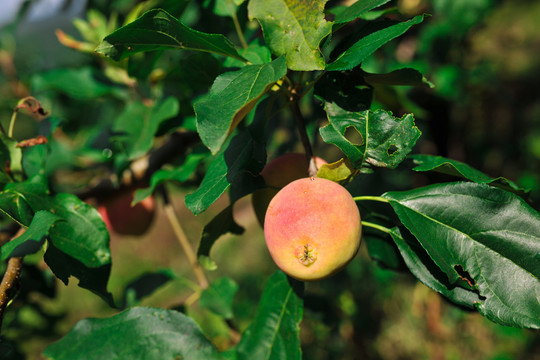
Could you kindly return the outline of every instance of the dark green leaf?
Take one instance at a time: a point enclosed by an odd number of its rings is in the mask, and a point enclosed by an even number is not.
[[[394,168],[405,159],[406,155],[410,152],[421,134],[415,125],[413,116],[409,114],[399,119],[394,117],[388,112],[380,110],[376,111],[350,112],[344,110],[332,103],[327,103],[325,107],[330,124],[320,129],[320,133],[324,141],[338,146],[350,160],[353,166],[358,169],[368,166]]]
[[[203,142],[213,153],[217,152],[237,125],[255,106],[258,101],[270,88],[273,84],[284,76],[287,70],[284,58],[278,58],[272,62],[260,65],[251,65],[234,72],[228,72],[219,76],[212,86],[209,93],[194,104],[194,108],[197,116],[197,128]]]
[[[366,82],[372,85],[382,84],[383,85],[420,86],[433,87],[433,84],[428,81],[420,72],[414,69],[410,68],[404,68],[393,71],[389,73],[381,74],[373,74],[365,72],[363,76]]]
[[[299,325],[303,315],[303,300],[297,293],[302,284],[290,279],[279,270],[268,279],[253,322],[244,333],[237,349],[238,360],[251,359],[279,359],[298,360],[302,358],[299,335],[300,330]],[[292,287],[290,281],[294,282]]]
[[[451,285],[458,285],[464,281],[472,288],[477,290],[482,299],[474,304],[480,312],[490,320],[506,325],[536,328],[540,327],[539,307],[540,293],[540,268],[537,256],[540,251],[540,214],[531,208],[528,204],[515,194],[482,184],[458,182],[460,183],[438,184],[405,192],[390,192],[382,195],[387,198],[402,222],[418,240],[437,266],[446,274]]]
[[[175,274],[170,270],[160,270],[160,271],[144,273],[136,279],[127,285],[124,291],[124,297],[123,301],[124,307],[132,307],[138,304],[145,297],[150,295],[159,288],[171,280],[175,278]]]
[[[502,177],[492,178],[485,174],[475,169],[464,163],[454,160],[445,158],[440,156],[436,156],[420,154],[416,154],[410,156],[414,161],[417,166],[412,169],[416,171],[433,171],[463,178],[478,183],[488,184],[517,194],[522,197],[526,196],[529,191],[519,187],[518,185],[513,182]]]
[[[128,96],[125,90],[118,86],[111,84],[99,79],[97,72],[90,67],[83,67],[74,69],[64,68],[55,69],[45,72],[35,74],[32,78],[32,85],[33,91],[37,93],[49,90],[58,91],[72,98],[82,100],[92,100],[96,98],[110,95],[124,99]]]
[[[172,97],[169,97],[163,101],[158,103],[151,107],[146,106],[139,102],[135,102],[128,104],[123,113],[116,118],[113,130],[118,134],[116,138],[122,141],[123,147],[127,153],[130,160],[136,159],[147,153],[152,147],[154,138],[160,126],[164,121],[177,115],[179,110],[179,105],[178,100]]]
[[[325,61],[319,49],[320,41],[331,33],[332,23],[324,20],[324,7],[327,0],[299,1],[275,0],[251,0],[248,6],[249,18],[258,20],[263,30],[265,41],[274,53],[279,56],[285,55],[288,69],[301,71],[322,70],[325,66]]]
[[[359,17],[365,13],[373,9],[385,4],[391,0],[364,0],[362,1],[357,1],[350,6],[347,7],[343,6],[331,9],[330,12],[334,14],[335,16],[334,22],[337,24],[342,23],[346,23],[355,19]]]
[[[370,258],[374,260],[382,266],[386,268],[396,270],[401,270],[403,262],[395,245],[392,244],[391,241],[386,238],[382,238],[374,236],[368,235],[364,235],[362,240],[365,241]]]
[[[482,300],[475,289],[474,290],[450,284],[447,277],[433,261],[429,256],[426,251],[412,235],[405,229],[402,230],[396,227],[391,230],[390,234],[397,246],[407,266],[410,270],[422,283],[446,297],[455,303],[459,305],[473,309],[475,304]]]
[[[347,111],[356,112],[370,109],[373,96],[373,90],[371,86],[365,82],[364,73],[361,69],[357,68],[350,71],[334,72],[326,72],[315,85],[315,95],[327,103],[334,103],[338,106]]]
[[[67,335],[59,341],[47,347],[43,353],[47,358],[55,360],[71,360],[134,359],[161,360],[165,359],[202,360],[222,359],[213,345],[203,334],[198,326],[192,319],[177,311],[154,308],[136,307],[124,311],[110,318],[98,319],[86,319],[79,321]]]
[[[206,156],[203,152],[194,152],[188,156],[185,162],[180,166],[172,170],[164,169],[160,169],[153,174],[150,181],[150,187],[142,189],[138,189],[135,193],[133,202],[132,204],[134,205],[143,200],[152,194],[158,186],[165,182],[172,181],[181,183],[186,181],[195,171],[198,165]]]
[[[4,261],[10,257],[20,257],[35,253],[40,250],[50,229],[56,221],[57,222],[62,219],[49,211],[38,211],[34,216],[27,230],[20,236],[10,241],[1,247],[1,260]]]
[[[172,48],[210,52],[239,59],[244,60],[237,52],[233,45],[227,38],[220,34],[209,34],[197,31],[186,26],[164,10],[156,9],[147,12],[136,20],[120,28],[107,36],[96,50],[98,52],[108,56],[117,61],[139,52]]]
[[[226,319],[232,319],[233,317],[232,305],[233,299],[238,289],[238,285],[231,278],[220,278],[213,281],[208,288],[203,291],[200,298],[200,306],[208,309]]]
[[[401,35],[414,25],[421,23],[424,19],[424,15],[419,15],[408,21],[399,23],[388,27],[370,34],[364,37],[338,56],[336,60],[328,65],[327,64],[326,70],[332,71],[345,70],[349,70],[357,66],[375,51],[386,43]]]
[[[233,205],[229,205],[215,217],[204,227],[197,253],[198,259],[202,266],[208,270],[214,270],[218,267],[210,257],[210,251],[213,245],[218,238],[227,233],[239,235],[243,233],[244,229],[235,222],[233,215]]]
[[[248,131],[244,131],[232,138],[226,149],[221,151],[215,158],[210,165],[201,184],[195,192],[186,196],[185,201],[188,208],[196,215],[204,211],[213,203],[228,189],[235,179],[247,171],[253,173],[258,173],[262,170],[266,155],[264,145],[257,142]]]
[[[10,183],[6,185],[4,190],[0,194],[0,210],[17,222],[24,226],[28,227],[33,219],[34,213],[40,210],[46,210],[50,211],[52,208],[52,199],[49,195],[48,187],[44,179],[40,177],[34,177],[24,182]]]

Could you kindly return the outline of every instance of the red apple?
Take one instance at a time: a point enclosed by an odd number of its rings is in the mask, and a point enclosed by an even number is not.
[[[292,182],[281,190],[271,201],[265,216],[264,233],[267,246],[274,261],[280,269],[290,276],[303,281],[309,281],[321,279],[336,273],[351,261],[358,251],[361,239],[361,222],[359,210],[354,200],[348,191],[339,184],[323,178],[304,178]]]
[[[102,217],[109,231],[124,235],[140,236],[148,230],[153,220],[155,212],[155,203],[154,198],[150,196],[133,206],[131,204],[134,195],[133,191],[126,191],[105,200],[100,201],[98,207],[98,211]]]
[[[290,153],[281,156],[273,160],[266,165],[261,174],[268,188],[256,191],[252,197],[252,203],[257,218],[262,227],[264,223],[266,210],[270,202],[280,189],[295,180],[309,176],[307,158],[305,154],[301,153]],[[328,162],[319,157],[314,157],[317,168]]]

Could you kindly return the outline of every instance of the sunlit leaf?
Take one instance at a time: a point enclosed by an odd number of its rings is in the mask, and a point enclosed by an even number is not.
[[[258,20],[261,25],[266,42],[276,56],[285,55],[287,62],[287,67],[292,70],[305,71],[324,69],[325,61],[319,49],[320,41],[331,33],[332,23],[324,20],[324,7],[327,0],[300,1],[288,0],[251,0],[248,5],[249,17]]]
[[[270,63],[247,66],[237,71],[224,73],[217,78],[211,88],[209,93],[194,104],[194,108],[197,116],[197,128],[203,142],[213,153],[217,152],[237,125],[255,106],[257,102],[270,88],[273,84],[284,76],[287,70],[284,58],[279,58]]]

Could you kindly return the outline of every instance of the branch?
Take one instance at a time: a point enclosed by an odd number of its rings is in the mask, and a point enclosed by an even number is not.
[[[23,257],[13,257],[9,259],[6,271],[0,284],[0,333],[1,331],[3,318],[4,316],[5,310],[13,297],[16,293],[20,286],[20,282],[21,274],[23,263]],[[12,238],[16,238],[24,233],[25,229],[21,228]]]

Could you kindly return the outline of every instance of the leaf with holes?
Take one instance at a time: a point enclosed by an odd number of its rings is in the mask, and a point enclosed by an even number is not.
[[[219,76],[212,86],[209,93],[194,104],[195,112],[197,116],[197,128],[202,141],[213,153],[219,151],[224,142],[238,124],[255,106],[260,98],[270,89],[273,84],[285,76],[287,70],[284,58],[278,58],[270,63],[247,66],[237,71],[228,72]]]
[[[300,360],[301,354],[299,334],[300,330],[299,325],[303,315],[303,301],[299,294],[303,291],[303,283],[297,281],[287,277],[283,272],[277,271],[267,281],[255,318],[243,335],[241,340],[237,347],[237,360],[258,359],[277,359]]]
[[[438,184],[408,191],[398,192],[389,192],[383,195],[389,202],[405,227],[413,234],[432,260],[448,278],[449,284],[477,291],[481,299],[473,303],[479,311],[490,320],[505,325],[536,328],[540,327],[539,305],[540,301],[540,266],[538,266],[538,255],[540,251],[540,214],[529,206],[524,200],[512,193],[486,185],[466,182]]]
[[[239,59],[245,61],[237,52],[234,46],[227,38],[220,34],[209,34],[197,31],[186,26],[177,19],[162,9],[155,9],[147,12],[134,21],[118,29],[106,37],[95,51],[118,61],[138,52],[151,51],[172,48],[209,52]]]
[[[354,168],[364,170],[368,167],[379,167],[394,168],[402,162],[415,144],[421,134],[420,130],[415,126],[413,115],[406,115],[400,119],[395,117],[389,112],[381,110],[375,111],[349,112],[332,103],[326,103],[325,109],[330,123],[319,130],[324,141],[340,148],[349,159]]]
[[[330,34],[332,27],[332,22],[325,21],[324,14],[324,7],[327,0],[300,1],[280,0],[251,0],[248,6],[249,15],[250,19],[257,19],[261,25],[266,43],[277,56],[285,55],[287,62],[287,67],[292,70],[302,71],[323,70],[325,66],[325,60],[319,48],[320,41]]]

